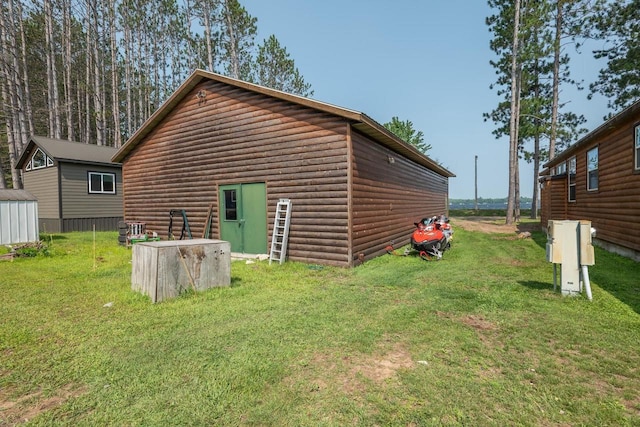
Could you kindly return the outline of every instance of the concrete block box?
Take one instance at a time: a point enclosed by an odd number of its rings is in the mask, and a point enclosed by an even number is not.
[[[230,243],[226,241],[206,239],[194,239],[192,240],[180,240],[136,243],[132,248],[132,289],[150,296],[153,303],[176,297],[186,290],[202,291],[213,287],[226,286],[230,285],[231,256]]]

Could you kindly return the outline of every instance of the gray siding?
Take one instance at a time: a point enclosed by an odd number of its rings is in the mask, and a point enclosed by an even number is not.
[[[122,182],[121,169],[112,167],[70,163],[61,163],[60,167],[62,178],[62,217],[66,219],[77,218],[98,218],[119,217],[123,216]],[[107,172],[116,174],[116,194],[89,194],[88,189],[88,171],[95,172]]]
[[[60,218],[58,192],[58,170],[56,166],[29,171],[24,171],[23,178],[24,189],[28,191],[37,198],[38,204],[39,218],[55,219]]]

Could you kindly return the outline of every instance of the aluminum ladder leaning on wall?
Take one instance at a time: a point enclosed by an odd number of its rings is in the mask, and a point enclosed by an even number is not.
[[[277,204],[272,235],[272,239],[269,260],[270,266],[272,261],[277,260],[281,264],[284,262],[286,255],[287,248],[291,213],[291,201],[288,199],[280,199]]]

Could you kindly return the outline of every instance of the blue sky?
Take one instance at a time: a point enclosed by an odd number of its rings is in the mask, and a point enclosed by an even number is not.
[[[394,116],[413,122],[414,129],[424,132],[426,142],[433,146],[427,154],[457,175],[450,180],[450,198],[474,198],[474,157],[478,154],[478,196],[486,198],[506,197],[508,190],[508,139],[496,140],[492,133],[493,123],[483,121],[482,114],[495,108],[500,99],[489,87],[495,80],[495,73],[489,62],[494,56],[489,47],[490,35],[484,19],[492,13],[485,0],[366,0],[241,0],[242,5],[258,20],[259,43],[273,33],[287,50],[306,81],[312,85],[314,99],[363,112],[381,124],[388,122]],[[561,93],[562,101],[568,101],[572,112],[585,115],[589,131],[596,128],[608,112],[605,99],[587,100],[587,90],[579,92],[568,88]],[[587,85],[596,77],[599,66],[587,51],[572,61],[573,78],[584,79]],[[533,167],[521,161],[521,195],[532,196]]]

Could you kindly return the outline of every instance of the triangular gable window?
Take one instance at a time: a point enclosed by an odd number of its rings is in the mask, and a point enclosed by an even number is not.
[[[27,170],[44,168],[48,166],[53,166],[53,160],[46,155],[40,148],[37,148],[31,160],[27,166]]]

